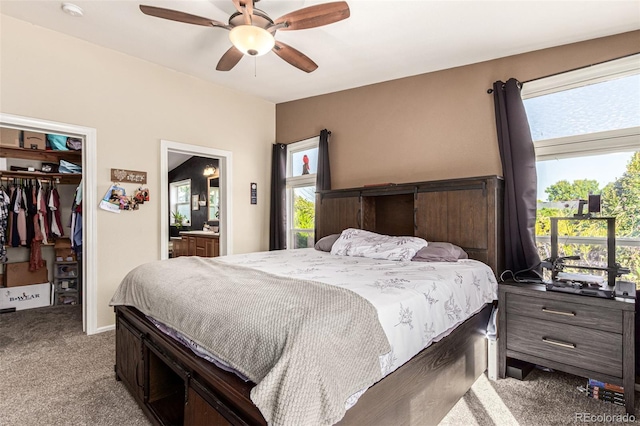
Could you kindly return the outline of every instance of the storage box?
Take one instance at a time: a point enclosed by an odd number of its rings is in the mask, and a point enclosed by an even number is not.
[[[21,131],[16,129],[6,128],[2,127],[0,130],[0,146],[15,147],[20,147],[20,137]]]
[[[14,308],[18,310],[49,306],[51,305],[51,284],[47,282],[46,283],[8,288],[0,289],[0,309]]]
[[[78,294],[70,292],[65,292],[61,293],[55,293],[55,299],[53,303],[56,305],[75,305],[80,303]]]
[[[46,150],[46,135],[43,133],[24,131],[23,134],[23,147],[27,149]]]
[[[76,257],[75,253],[71,247],[71,242],[69,238],[60,238],[56,240],[54,247],[56,261],[75,261]]]
[[[18,262],[16,263],[9,263],[5,264],[5,285],[8,287],[13,287],[44,283],[49,281],[48,276],[48,272],[46,265],[38,270],[36,271],[29,271],[29,262]]]
[[[533,364],[523,361],[515,359],[508,358],[506,368],[506,376],[518,379],[519,380],[524,380],[527,375],[533,370],[534,366]]]
[[[64,263],[55,265],[54,276],[56,278],[77,278],[79,274],[78,273],[78,266],[76,261],[72,263]]]

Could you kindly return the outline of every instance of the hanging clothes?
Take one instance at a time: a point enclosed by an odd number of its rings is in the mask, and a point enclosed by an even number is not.
[[[71,240],[72,248],[76,254],[81,255],[82,247],[82,181],[81,181],[75,192],[70,223],[71,225]]]
[[[19,243],[13,247],[26,246],[27,236],[26,208],[26,206],[23,187],[18,186],[16,194],[16,198],[14,208],[14,212],[16,215],[16,222],[17,235]]]
[[[7,260],[6,256],[7,252],[6,247],[9,227],[8,226],[10,199],[9,195],[6,193],[4,188],[0,188],[0,262],[5,263]]]
[[[46,192],[43,187],[41,182],[39,180],[40,187],[37,195],[36,206],[37,204],[38,219],[40,227],[40,232],[42,235],[42,244],[48,244],[48,238],[49,232],[48,227],[49,229],[47,218],[47,209],[45,200]]]
[[[34,219],[37,215],[37,209],[35,203],[36,187],[30,183],[23,188],[24,200],[26,206],[25,210],[26,218],[27,236],[26,243],[26,247],[30,247],[33,240],[35,236],[35,232]]]
[[[37,197],[40,187],[39,181],[32,187],[31,192],[29,211],[32,214],[29,221],[33,229],[33,237],[30,243],[30,260],[29,271],[36,271],[43,267],[45,263],[42,257],[42,253],[41,249],[43,238],[40,228]]]
[[[72,247],[75,253],[79,253],[82,249],[82,240],[83,236],[82,225],[82,215],[81,209],[75,213],[74,224],[75,222],[74,230],[72,236]]]
[[[8,220],[8,224],[7,229],[8,227],[7,245],[14,247],[13,243],[13,239],[15,234],[14,230],[15,218],[15,214],[13,210],[13,203],[15,199],[15,192],[16,188],[13,184],[9,189],[9,196],[10,202],[8,207],[9,215]],[[18,243],[19,246],[19,240]]]
[[[64,236],[64,229],[61,221],[60,212],[60,198],[56,188],[55,187],[51,189],[49,198],[48,203],[48,207],[51,212],[51,220],[50,224],[51,230],[51,234],[55,237],[60,237]]]

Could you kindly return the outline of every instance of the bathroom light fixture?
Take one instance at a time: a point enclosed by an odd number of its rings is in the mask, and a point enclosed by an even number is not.
[[[261,27],[250,25],[239,25],[230,30],[229,37],[233,45],[244,54],[252,56],[260,56],[265,54],[271,50],[275,44],[274,36],[269,32]]]
[[[212,176],[216,174],[216,170],[214,166],[209,165],[207,166],[206,166],[203,172],[203,175],[206,176]]]
[[[61,8],[63,11],[71,16],[76,17],[82,17],[84,13],[82,8],[74,4],[70,3],[62,3]]]

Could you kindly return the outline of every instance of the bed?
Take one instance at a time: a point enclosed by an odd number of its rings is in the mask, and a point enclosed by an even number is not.
[[[244,268],[285,279],[294,278],[326,286],[343,287],[371,302],[378,298],[388,304],[372,303],[393,352],[378,348],[380,376],[345,400],[346,412],[338,424],[436,424],[486,368],[486,345],[484,334],[497,286],[492,270],[484,264],[473,259],[447,264],[436,264],[342,256],[307,249],[296,251],[246,254],[211,260],[192,258],[172,259],[174,269],[193,270],[202,267],[235,267],[234,275]],[[300,417],[291,422],[276,416],[262,406],[258,409],[251,396],[261,384],[226,370],[238,370],[237,364],[227,365],[228,359],[207,358],[207,351],[196,356],[192,349],[204,347],[200,337],[194,337],[197,325],[180,335],[171,334],[184,326],[172,327],[183,316],[172,308],[169,316],[149,311],[150,307],[159,305],[158,300],[173,300],[181,297],[152,294],[163,291],[148,291],[145,297],[118,301],[116,307],[116,376],[123,382],[152,421],[159,424],[266,424],[265,416],[277,424],[300,424]],[[481,191],[487,208],[495,209],[499,193],[495,185],[499,181],[495,177],[460,180],[453,187],[450,180],[437,183],[444,192],[463,191]],[[453,225],[460,221],[451,215],[448,230],[465,236],[474,229],[497,234],[498,220],[492,220],[492,226],[473,226],[474,219],[463,220],[468,229],[466,234],[455,230]],[[437,318],[450,318],[447,325],[419,316],[426,305],[441,305]],[[480,252],[483,261],[494,247],[465,247],[471,257]],[[182,283],[170,279],[167,288],[183,285],[186,295],[197,291],[188,287],[193,277]],[[423,192],[435,193],[433,183],[422,183]],[[397,197],[406,187],[396,187],[393,193],[378,193]],[[170,274],[170,268],[151,280],[158,282]],[[496,212],[485,212],[481,219],[500,217]],[[453,294],[464,288],[477,290],[465,293]],[[440,283],[448,279],[452,283],[447,287]],[[373,333],[368,329],[361,332],[364,336]],[[152,295],[161,299],[143,300]],[[348,319],[353,326],[357,319]],[[255,371],[246,376],[255,378]],[[408,337],[412,332],[419,338]],[[354,328],[354,337],[360,333]],[[190,264],[177,265],[176,261]],[[141,275],[149,275],[149,269]]]

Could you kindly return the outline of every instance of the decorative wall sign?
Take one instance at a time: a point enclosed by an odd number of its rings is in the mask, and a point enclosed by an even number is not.
[[[115,169],[111,168],[111,180],[114,182],[118,182],[122,183],[124,182],[140,184],[147,184],[147,172],[140,171],[136,171],[120,169]]]

